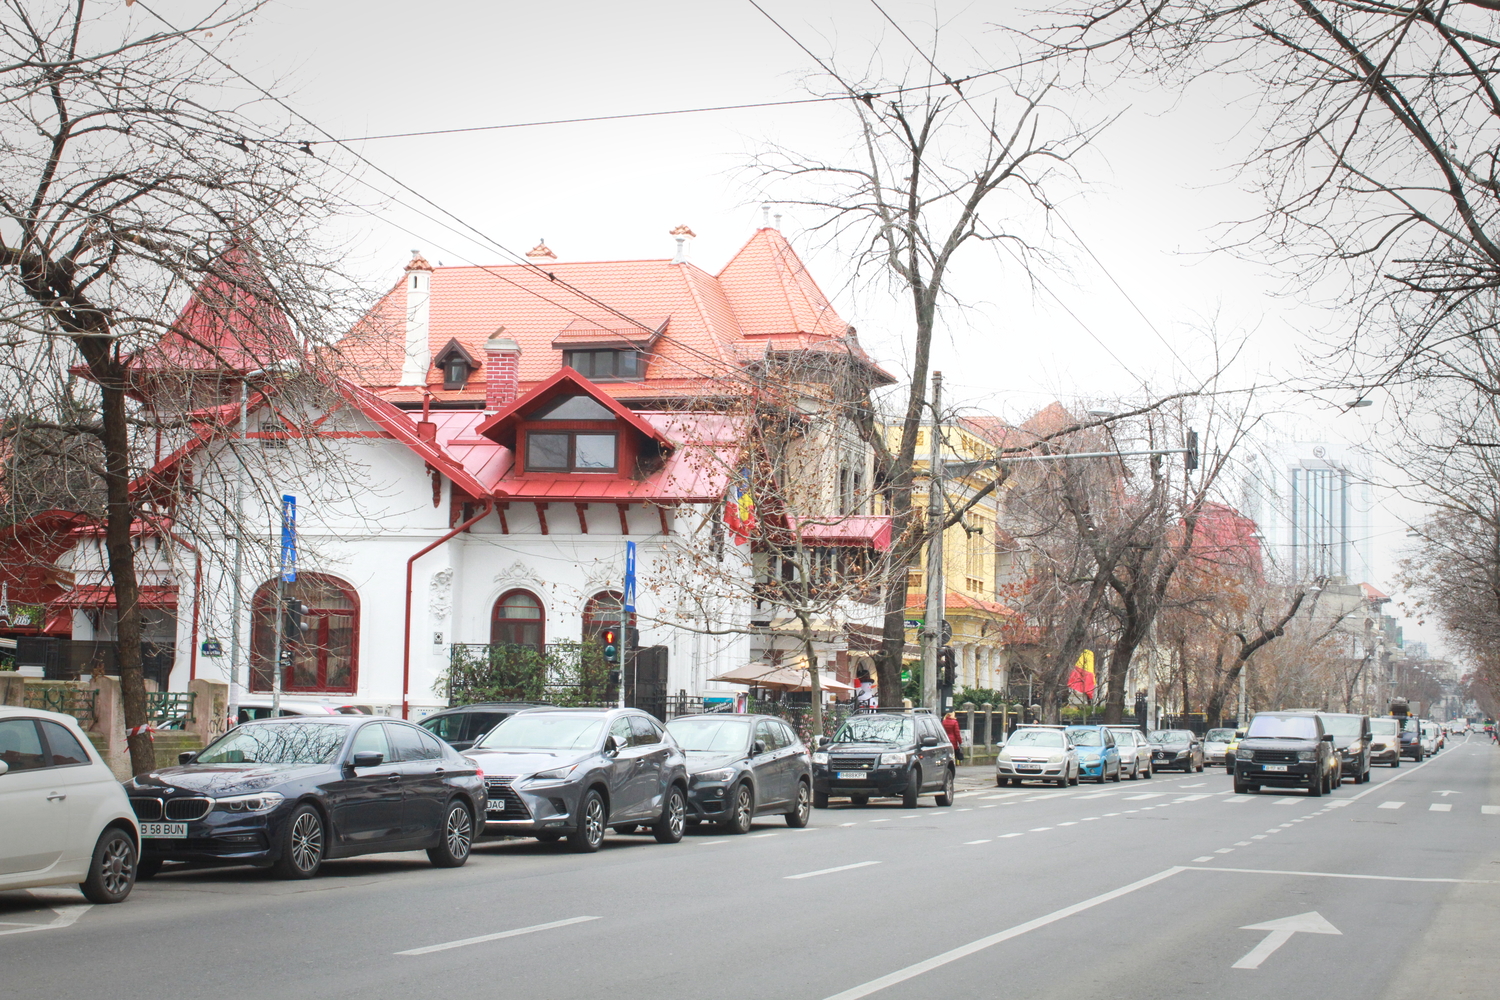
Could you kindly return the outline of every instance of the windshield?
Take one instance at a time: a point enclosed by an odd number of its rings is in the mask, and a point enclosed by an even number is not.
[[[597,742],[604,723],[603,717],[593,716],[541,713],[518,713],[493,729],[474,749],[492,749],[515,748],[569,750],[591,749]]]
[[[1388,736],[1395,735],[1398,731],[1398,724],[1397,720],[1388,718],[1378,718],[1371,721],[1372,734]]]
[[[1191,742],[1193,735],[1190,731],[1174,730],[1159,730],[1151,732],[1148,736],[1149,741],[1155,743],[1184,743]]]
[[[1278,738],[1312,740],[1318,739],[1316,720],[1306,716],[1280,716],[1261,714],[1252,719],[1246,738]]]
[[[835,735],[833,743],[874,741],[896,744],[910,742],[912,738],[912,720],[908,718],[889,716],[868,716],[847,719]]]
[[[1407,717],[1402,724],[1403,731],[1413,733],[1418,732],[1418,720],[1413,717]]]
[[[1054,730],[1019,730],[1012,734],[1007,742],[1007,746],[1023,745],[1056,748],[1064,747],[1064,738],[1062,733]]]
[[[1329,732],[1339,737],[1358,737],[1361,732],[1361,721],[1359,717],[1334,715],[1336,716],[1321,716],[1325,732]]]
[[[1069,732],[1076,746],[1085,747],[1096,747],[1101,745],[1101,734],[1096,730],[1070,730]]]
[[[1437,725],[1429,723],[1424,723],[1422,726],[1422,732],[1424,736],[1434,736],[1437,732]]]
[[[1228,742],[1234,739],[1234,730],[1226,728],[1216,728],[1208,731],[1205,737],[1206,742]]]
[[[744,719],[701,719],[679,720],[668,723],[667,730],[684,750],[719,753],[743,752],[748,746],[750,722]]]
[[[275,764],[296,765],[333,763],[352,727],[334,724],[266,723],[239,727],[226,734],[197,756],[193,763],[206,764]]]

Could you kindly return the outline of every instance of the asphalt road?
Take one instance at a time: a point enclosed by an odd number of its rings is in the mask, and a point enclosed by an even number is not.
[[[1068,789],[971,787],[952,808],[877,805],[818,810],[806,831],[763,820],[743,838],[696,830],[677,846],[610,834],[601,853],[581,856],[528,840],[483,845],[463,870],[433,870],[420,854],[331,862],[313,882],[281,883],[255,870],[181,871],[141,884],[124,905],[86,907],[71,889],[0,893],[0,998],[199,998],[235,993],[280,998],[455,996],[560,1000],[618,997],[822,1000],[950,998],[1152,998],[1372,1000],[1495,996],[1500,986],[1494,943],[1500,888],[1500,750],[1473,736],[1422,765],[1377,769],[1374,782],[1313,800],[1302,793],[1234,795],[1222,770]]]

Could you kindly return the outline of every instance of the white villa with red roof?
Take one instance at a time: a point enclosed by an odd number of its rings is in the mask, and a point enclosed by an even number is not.
[[[436,685],[455,643],[545,645],[592,640],[618,603],[627,541],[638,546],[637,626],[656,694],[729,695],[745,689],[710,679],[751,664],[797,665],[798,646],[779,635],[774,614],[751,597],[758,564],[748,550],[724,545],[724,506],[747,460],[746,419],[776,365],[800,364],[809,385],[792,389],[793,407],[807,426],[795,478],[822,509],[803,509],[802,545],[860,551],[862,562],[890,545],[887,520],[866,514],[872,464],[868,447],[847,418],[820,419],[819,377],[886,386],[894,380],[870,360],[779,230],[761,228],[716,275],[685,260],[681,226],[673,259],[570,263],[539,246],[526,265],[435,267],[415,252],[401,278],[345,340],[336,404],[302,424],[275,410],[273,397],[249,393],[249,436],[272,448],[277,438],[309,433],[335,442],[351,466],[322,482],[318,470],[297,469],[299,574],[287,593],[310,606],[310,632],[282,673],[283,696],[366,705],[415,718],[447,703]],[[233,580],[222,560],[204,559],[197,591],[181,569],[149,578],[175,612],[177,639],[169,686],[180,691],[191,677],[228,679]],[[846,602],[839,616],[818,621],[817,655],[826,676],[852,673],[851,646],[868,651],[881,617],[880,594]],[[241,579],[252,695],[271,687],[274,574],[267,568]],[[158,462],[149,475],[165,482],[235,435],[234,407],[219,407],[197,435]],[[703,577],[699,555],[713,547],[730,553],[717,580]],[[81,547],[58,561],[86,577],[98,558]],[[199,471],[198,492],[232,493],[229,478]],[[74,638],[90,638],[90,622],[74,615]],[[218,639],[224,655],[198,655],[208,638]],[[260,483],[263,496],[292,491],[279,483]],[[199,550],[226,551],[222,537]],[[350,468],[361,488],[349,493]]]

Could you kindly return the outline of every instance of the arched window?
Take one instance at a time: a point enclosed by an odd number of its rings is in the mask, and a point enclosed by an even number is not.
[[[291,692],[355,694],[357,687],[357,653],[359,629],[359,605],[356,591],[342,580],[316,573],[300,573],[297,582],[285,584],[285,597],[304,603],[310,608],[301,637],[283,637],[284,667],[281,690]],[[274,654],[276,621],[274,613],[276,586],[274,580],[261,586],[254,597],[251,645],[251,690],[264,692],[272,689],[271,665]]]
[[[604,591],[596,594],[588,600],[585,606],[582,619],[582,642],[596,641],[601,630],[608,628],[619,629],[621,617],[621,593],[613,591]],[[631,615],[628,625],[635,626],[635,616]]]
[[[545,615],[540,601],[534,594],[521,590],[514,590],[502,595],[494,605],[491,628],[491,644],[527,646],[542,652],[545,636]]]

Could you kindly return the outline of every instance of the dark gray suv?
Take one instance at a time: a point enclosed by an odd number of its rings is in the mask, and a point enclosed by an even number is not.
[[[570,847],[583,853],[599,850],[607,826],[625,834],[647,825],[660,843],[676,843],[682,838],[687,812],[686,756],[654,717],[635,709],[533,709],[512,715],[465,753],[483,769],[488,799],[484,828],[487,835],[531,835],[547,843],[567,837]]]

